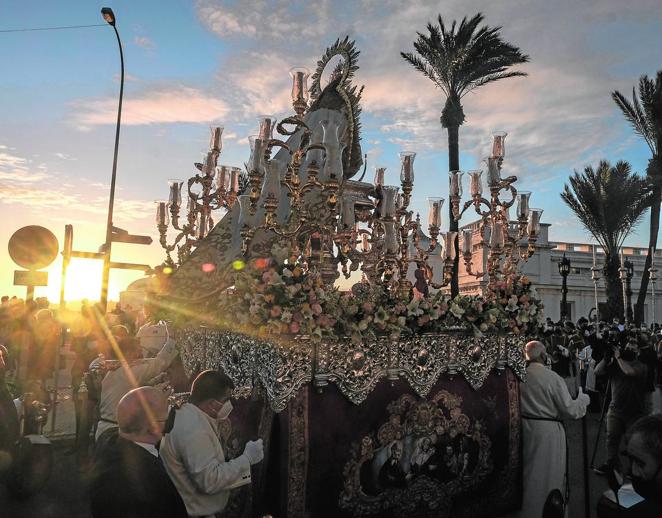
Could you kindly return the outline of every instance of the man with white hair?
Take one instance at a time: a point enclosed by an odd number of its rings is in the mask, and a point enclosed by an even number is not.
[[[543,510],[546,499],[552,490],[558,489],[564,494],[567,483],[566,466],[567,445],[562,419],[570,418],[575,419],[583,417],[590,401],[589,396],[580,391],[578,397],[573,400],[562,377],[546,367],[547,355],[544,344],[538,341],[531,341],[526,344],[525,351],[528,364],[526,371],[526,382],[521,385],[521,400],[523,443],[523,500],[522,509],[516,516],[526,518],[543,516]]]

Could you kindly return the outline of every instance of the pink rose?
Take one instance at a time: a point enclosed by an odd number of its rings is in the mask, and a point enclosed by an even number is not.
[[[282,313],[282,308],[278,305],[272,306],[270,314],[272,318],[276,318],[280,316]]]
[[[314,302],[311,306],[311,309],[315,315],[320,315],[322,312],[322,308],[320,304],[318,302]]]
[[[300,326],[298,322],[294,321],[290,323],[289,329],[291,333],[295,334],[299,332],[300,330]]]

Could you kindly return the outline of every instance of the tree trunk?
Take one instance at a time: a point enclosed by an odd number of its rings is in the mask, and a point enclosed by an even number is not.
[[[448,130],[449,164],[449,171],[459,170],[459,126],[450,126]],[[451,297],[456,297],[459,293],[459,237],[457,235],[454,243],[455,253],[455,258],[452,271],[452,276],[450,285],[451,291]],[[459,227],[458,222],[453,216],[452,205],[448,199],[449,231],[453,231],[458,232]]]
[[[603,272],[605,284],[607,310],[605,315],[601,315],[602,318],[609,321],[614,318],[623,318],[624,314],[623,297],[623,287],[619,275],[620,261],[617,252],[613,253],[605,250],[605,262]]]
[[[656,249],[660,218],[660,206],[662,195],[662,189],[658,186],[653,188],[653,196],[650,215],[650,227],[648,253],[646,258],[640,287],[634,311],[635,322],[639,325],[645,321],[644,306],[648,290],[648,286],[650,275],[649,268],[651,267],[653,254]],[[650,323],[654,322],[654,316]]]

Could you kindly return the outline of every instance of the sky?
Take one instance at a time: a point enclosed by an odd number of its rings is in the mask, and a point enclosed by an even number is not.
[[[642,73],[652,76],[662,67],[662,11],[658,0],[501,0],[497,3],[474,0],[426,1],[422,0],[272,1],[265,0],[133,1],[107,1],[115,13],[124,49],[126,77],[118,164],[114,224],[135,234],[152,235],[152,246],[114,244],[112,260],[160,265],[164,258],[154,221],[154,201],[168,197],[167,179],[192,177],[209,140],[209,125],[224,125],[223,150],[218,163],[239,166],[249,158],[247,135],[255,133],[258,114],[273,114],[280,118],[291,115],[289,69],[294,66],[313,68],[325,49],[339,37],[351,36],[360,51],[356,83],[364,86],[362,148],[368,155],[368,168],[387,166],[386,183],[398,184],[400,150],[417,151],[412,208],[426,214],[427,196],[448,196],[447,137],[439,122],[444,95],[400,57],[400,51],[411,51],[417,34],[440,14],[446,21],[483,12],[489,26],[502,26],[502,36],[530,56],[531,62],[519,68],[529,75],[486,86],[463,98],[466,122],[460,130],[461,170],[481,168],[481,159],[489,153],[492,131],[508,131],[503,175],[518,175],[517,188],[533,192],[530,206],[544,208],[543,222],[551,223],[550,240],[588,242],[590,238],[558,196],[570,174],[602,159],[629,161],[634,170],[644,174],[650,151],[629,127],[609,96],[616,89],[628,95]],[[101,4],[86,1],[3,0],[0,11],[0,294],[23,296],[26,288],[12,285],[15,268],[5,246],[13,232],[25,225],[40,225],[52,230],[62,245],[65,223],[74,225],[74,250],[96,251],[104,240],[119,88],[119,55],[114,32],[100,17]],[[101,263],[83,259],[72,262],[65,297],[99,299]],[[49,266],[49,287],[37,288],[37,294],[59,299],[61,259]],[[112,271],[110,286],[111,299],[141,273]],[[647,246],[647,218],[625,243],[635,246]],[[101,24],[73,30],[2,32],[17,29]]]

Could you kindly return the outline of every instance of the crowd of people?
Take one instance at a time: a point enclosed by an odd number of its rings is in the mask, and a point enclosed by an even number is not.
[[[584,318],[575,323],[568,321],[555,323],[548,318],[542,337],[526,344],[527,377],[521,388],[521,400],[523,443],[524,487],[523,506],[518,517],[541,516],[556,506],[560,517],[568,500],[568,451],[563,420],[583,418],[590,407],[601,411],[600,424],[606,422],[605,463],[593,469],[597,474],[609,476],[610,481],[630,478],[633,490],[644,499],[623,512],[603,498],[598,505],[598,516],[606,518],[612,516],[662,517],[662,332],[657,324],[649,328],[627,325],[616,319],[611,322],[590,322]]]
[[[202,371],[191,384],[183,373],[169,325],[155,320],[153,308],[148,301],[140,312],[118,306],[103,316],[99,308],[84,303],[79,313],[57,314],[44,298],[29,302],[3,297],[0,312],[0,421],[0,469],[8,462],[5,453],[19,431],[12,399],[18,395],[9,382],[20,378],[28,389],[48,400],[58,352],[66,340],[75,356],[71,374],[74,396],[85,388],[85,398],[75,397],[77,422],[75,451],[83,458],[93,450],[91,493],[92,514],[95,518],[114,516],[218,516],[227,504],[231,489],[251,483],[251,466],[263,460],[262,440],[248,440],[241,455],[229,460],[219,430],[232,411],[232,380],[218,371]],[[520,517],[542,516],[556,505],[562,510],[568,499],[567,447],[563,420],[583,418],[589,410],[606,423],[605,462],[594,470],[600,475],[616,472],[630,478],[633,488],[644,500],[619,516],[662,516],[662,345],[662,330],[656,325],[647,328],[630,326],[616,320],[611,322],[569,321],[555,323],[548,319],[541,337],[526,344],[527,378],[521,387],[524,487]],[[191,394],[183,405],[173,405],[159,381],[166,371],[169,385]],[[612,507],[602,502],[599,516],[609,517]]]

